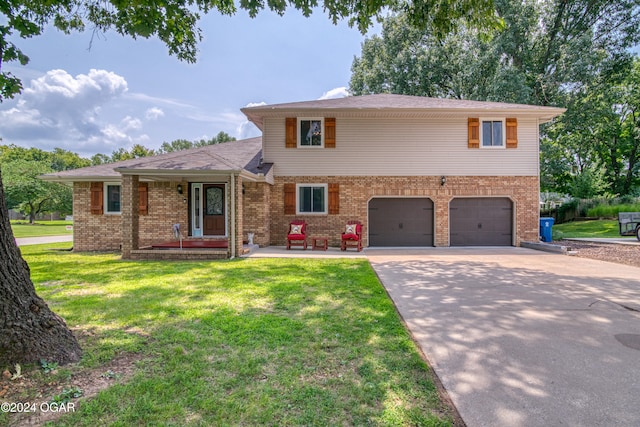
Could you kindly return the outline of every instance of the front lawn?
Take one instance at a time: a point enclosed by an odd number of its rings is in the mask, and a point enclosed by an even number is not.
[[[31,224],[27,221],[11,221],[11,227],[15,238],[47,236],[54,235],[65,235],[72,234],[73,230],[67,230],[67,227],[73,225],[73,221],[66,221],[62,220],[56,221],[42,221]]]
[[[449,408],[441,402],[430,371],[403,326],[389,298],[366,261],[351,259],[241,259],[211,262],[126,262],[114,254],[80,254],[48,251],[41,245],[20,248],[29,264],[37,291],[80,337],[85,354],[80,364],[62,370],[67,373],[51,382],[58,387],[72,387],[82,371],[107,372],[114,384],[88,399],[81,400],[77,411],[63,415],[53,426],[140,425],[209,426],[217,425],[276,426],[415,426],[448,426],[454,422]],[[139,359],[129,380],[118,380],[119,368],[109,368],[114,360]],[[38,397],[34,390],[25,390],[20,400],[43,401],[47,396]],[[36,367],[28,368],[24,377],[43,375]],[[9,422],[6,414],[0,414],[0,424]]]
[[[576,221],[559,224],[554,224],[552,229],[554,241],[564,238],[586,238],[590,237],[607,238],[620,238],[618,222],[617,220],[590,220],[586,221]]]

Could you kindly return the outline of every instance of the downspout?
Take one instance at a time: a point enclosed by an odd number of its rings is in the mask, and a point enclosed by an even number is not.
[[[237,195],[237,191],[235,187],[235,174],[232,173],[231,176],[231,250],[230,259],[235,259],[235,250],[236,242],[235,235],[236,237],[235,208],[235,199]]]

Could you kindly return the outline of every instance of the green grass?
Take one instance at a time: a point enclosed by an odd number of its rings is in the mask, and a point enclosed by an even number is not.
[[[554,240],[565,238],[582,238],[589,237],[612,238],[620,238],[618,222],[617,220],[589,220],[587,221],[576,221],[559,224],[554,224],[552,230]]]
[[[115,254],[82,254],[47,251],[43,245],[21,247],[38,292],[75,331],[82,331],[84,352],[80,369],[100,368],[122,353],[140,353],[143,357],[132,380],[107,388],[72,412],[52,424],[58,426],[133,425],[218,426],[337,426],[449,426],[452,422],[432,380],[431,373],[405,329],[393,305],[367,261],[350,259],[241,259],[211,262],[124,262]],[[74,386],[72,375],[67,386]]]
[[[46,236],[55,235],[68,235],[74,233],[65,227],[73,225],[73,221],[58,220],[60,221],[48,221],[36,222],[35,224],[31,224],[27,221],[11,221],[11,226],[15,238]]]

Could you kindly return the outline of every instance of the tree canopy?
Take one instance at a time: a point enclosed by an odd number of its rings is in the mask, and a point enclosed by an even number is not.
[[[22,90],[22,83],[19,78],[2,70],[2,64],[16,61],[24,65],[30,60],[13,40],[17,37],[22,39],[40,35],[48,24],[64,32],[83,31],[88,28],[97,33],[113,30],[123,35],[139,38],[157,37],[167,46],[169,53],[184,61],[195,62],[197,57],[197,44],[202,38],[202,31],[198,26],[201,15],[214,11],[226,15],[233,15],[239,8],[246,10],[252,18],[266,8],[281,15],[290,8],[297,9],[308,17],[319,5],[334,24],[344,19],[364,33],[375,20],[380,20],[390,10],[405,11],[417,27],[428,28],[436,34],[442,35],[452,31],[463,17],[467,25],[480,28],[497,27],[502,23],[494,9],[493,0],[418,0],[402,1],[390,0],[324,1],[320,4],[315,1],[299,0],[277,1],[240,0],[238,7],[233,0],[182,0],[136,1],[64,0],[0,0],[0,77],[0,100],[13,97]]]

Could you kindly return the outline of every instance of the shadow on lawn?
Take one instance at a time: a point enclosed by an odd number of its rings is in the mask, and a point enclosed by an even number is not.
[[[73,257],[62,257],[55,265],[57,274],[81,284],[50,286],[46,297],[69,322],[79,327],[95,328],[98,332],[87,353],[115,352],[120,345],[149,353],[153,360],[127,387],[127,397],[121,400],[138,407],[136,423],[166,422],[154,407],[180,408],[178,418],[196,413],[203,423],[241,424],[348,425],[387,424],[397,421],[416,424],[447,425],[450,412],[440,401],[428,370],[399,319],[394,307],[367,262],[361,260],[239,260],[204,263],[178,262],[131,262],[98,258],[90,271],[79,269]],[[128,410],[123,405],[118,420],[126,422]],[[33,264],[36,272],[46,266]]]

